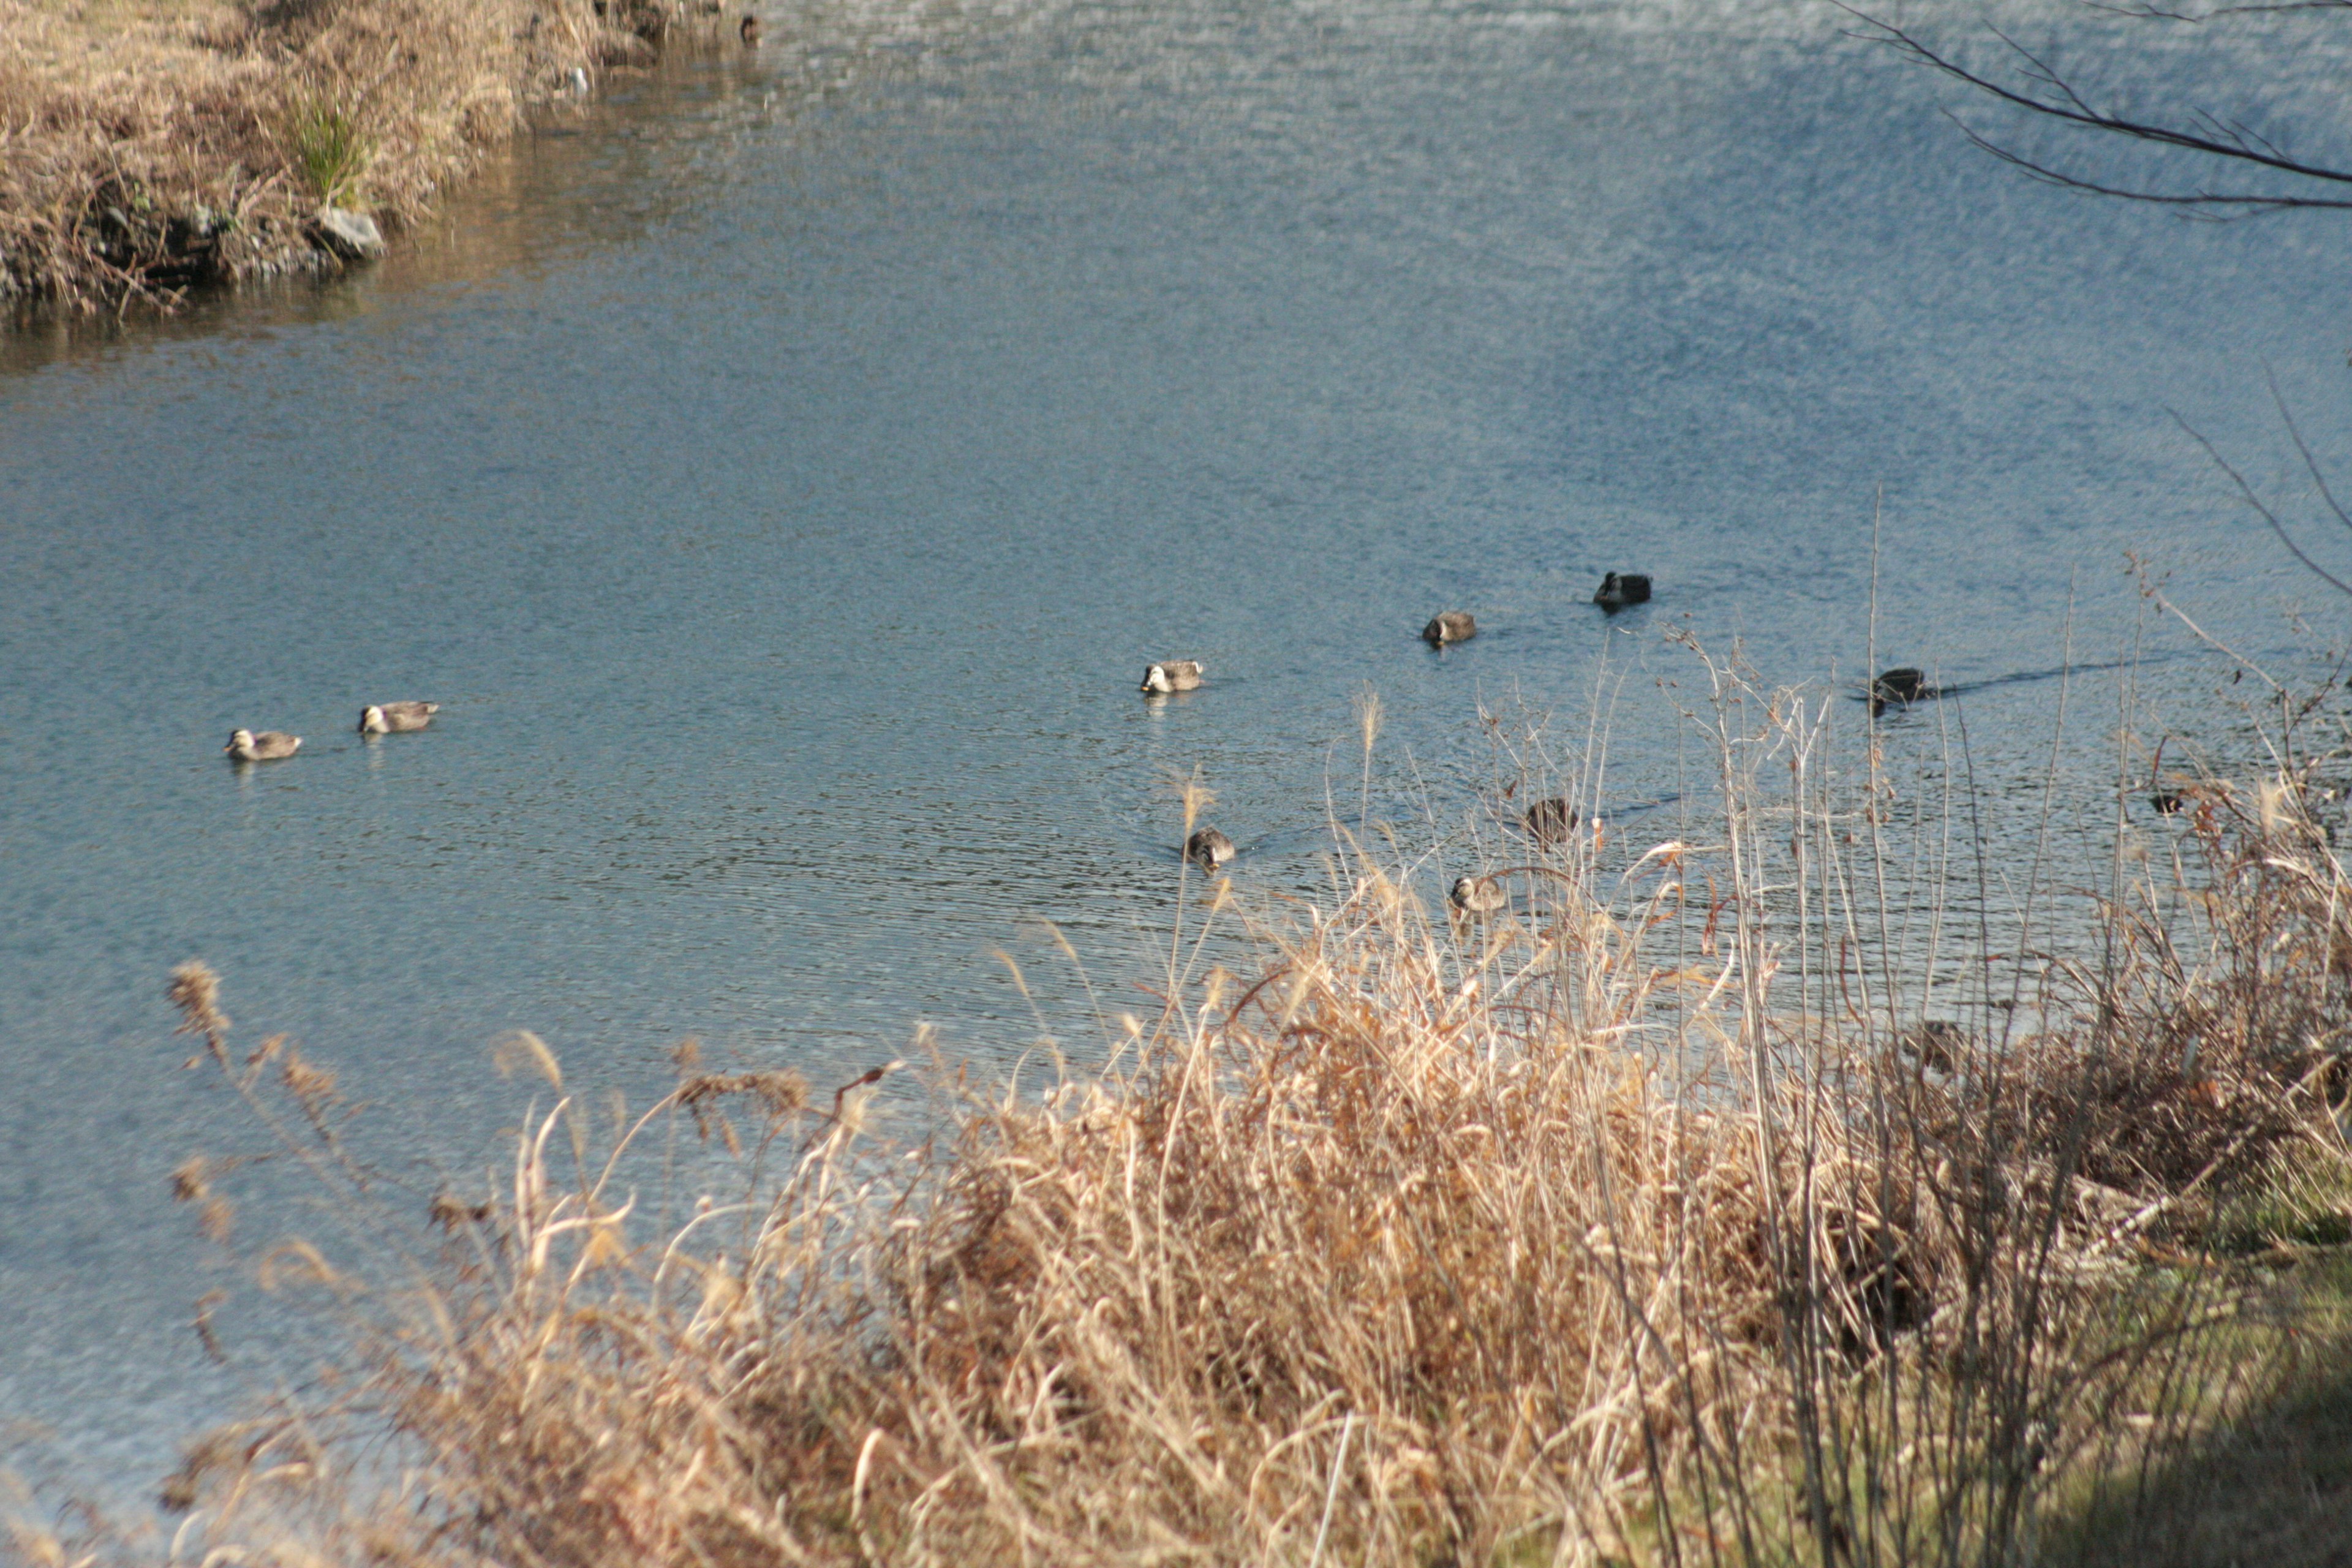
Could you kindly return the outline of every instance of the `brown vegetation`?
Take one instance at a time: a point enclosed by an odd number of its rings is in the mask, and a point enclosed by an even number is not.
[[[395,225],[411,222],[484,151],[513,133],[528,112],[614,64],[646,59],[669,15],[657,0],[0,0],[0,305],[49,300],[85,310],[140,300],[170,305],[191,285],[336,264],[316,225],[323,205],[352,207]]]
[[[1721,672],[1712,731],[1730,803],[1709,842],[1629,846],[1606,865],[1589,829],[1516,875],[1517,912],[1451,923],[1363,855],[1337,908],[1253,914],[1220,885],[1171,960],[1161,1016],[1112,1020],[1102,1068],[981,1093],[936,1068],[944,1152],[892,1148],[871,1120],[880,1068],[826,1100],[786,1074],[712,1074],[684,1052],[677,1089],[592,1153],[590,1120],[571,1098],[525,1118],[505,1187],[387,1206],[345,1152],[335,1082],[275,1041],[240,1058],[206,971],[183,971],[174,994],[209,1058],[315,1178],[410,1249],[395,1269],[282,1243],[260,1265],[265,1284],[313,1289],[350,1331],[351,1359],[315,1394],[198,1442],[166,1497],[187,1515],[178,1556],[421,1564],[2015,1563],[2105,1508],[2274,1388],[2293,1360],[2273,1272],[2345,1226],[2345,1150],[2336,1124],[2352,925],[2344,877],[2286,789],[2196,788],[2174,875],[2117,880],[2092,959],[2011,968],[1960,1023],[1927,1029],[1888,984],[1884,784],[1843,801],[1818,781],[1819,721]],[[658,1235],[629,1197],[637,1140],[680,1117],[745,1162],[743,1195]],[[181,1196],[208,1205],[232,1166],[217,1158],[183,1168]],[[1255,956],[1245,976],[1207,963],[1210,928]],[[553,1058],[528,1038],[508,1054],[563,1089]]]

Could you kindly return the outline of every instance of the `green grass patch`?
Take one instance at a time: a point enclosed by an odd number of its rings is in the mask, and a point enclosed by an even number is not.
[[[322,95],[299,100],[291,113],[289,130],[294,168],[308,189],[328,205],[363,206],[363,181],[374,156],[374,146],[349,109]]]
[[[2339,1250],[2310,1253],[2243,1298],[2238,1321],[2221,1332],[2163,1397],[2177,1407],[2202,1404],[2210,1419],[2179,1421],[2170,1436],[2140,1444],[2119,1442],[2107,1463],[2086,1474],[2052,1512],[2043,1560],[2091,1568],[2212,1568],[2259,1563],[2269,1568],[2313,1568],[2343,1563],[2352,1533],[2352,1262]],[[2152,1418],[2126,1413],[2122,1421]]]

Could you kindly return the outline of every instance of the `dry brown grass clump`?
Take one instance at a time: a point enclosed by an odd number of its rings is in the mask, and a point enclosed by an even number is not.
[[[191,285],[335,264],[320,242],[316,215],[328,204],[370,213],[393,225],[411,222],[484,151],[511,135],[532,107],[572,91],[573,75],[646,57],[668,12],[659,4],[604,5],[570,0],[0,0],[0,304],[47,300],[86,310],[139,300],[170,305]]]
[[[826,1099],[783,1075],[712,1073],[684,1054],[678,1089],[592,1155],[587,1119],[571,1099],[526,1117],[502,1187],[383,1207],[342,1151],[338,1089],[280,1047],[232,1053],[209,978],[183,972],[176,994],[215,1061],[319,1180],[370,1217],[344,1247],[277,1247],[264,1281],[312,1289],[349,1331],[350,1357],[316,1394],[200,1442],[169,1488],[190,1562],[215,1549],[415,1564],[2014,1563],[2080,1498],[2234,1410],[2252,1341],[2226,1247],[2282,1238],[2240,1212],[2287,1167],[2345,1188],[2328,1085],[2347,1026],[2345,879],[2305,828],[2200,816],[2174,886],[2117,885],[2104,960],[2037,968],[2023,1007],[1980,1007],[1980,1025],[1921,1031],[1872,972],[1865,816],[1808,781],[1818,718],[1777,701],[1746,730],[1732,701],[1716,718],[1730,804],[1715,842],[1633,845],[1605,868],[1590,834],[1547,850],[1521,909],[1474,926],[1431,917],[1403,882],[1360,860],[1336,908],[1250,916],[1221,887],[1202,918],[1256,955],[1246,978],[1174,957],[1162,1016],[1115,1024],[1108,1065],[1032,1091],[972,1092],[935,1070],[947,1149],[894,1149],[871,1121],[881,1068]],[[636,1143],[681,1117],[744,1162],[743,1196],[649,1236]],[[184,1168],[184,1196],[210,1203],[231,1167],[216,1158]]]

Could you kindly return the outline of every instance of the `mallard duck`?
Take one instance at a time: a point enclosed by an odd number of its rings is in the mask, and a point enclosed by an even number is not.
[[[363,707],[357,729],[361,734],[378,734],[419,731],[426,728],[440,705],[425,701],[396,701]]]
[[[1873,714],[1878,714],[1890,705],[1907,705],[1937,696],[1937,689],[1927,681],[1920,668],[1899,667],[1883,671],[1871,681],[1869,698]]]
[[[1508,897],[1497,878],[1464,876],[1456,879],[1449,895],[1449,901],[1457,912],[1465,914],[1490,913],[1505,909]]]
[[[1625,606],[1649,601],[1652,595],[1651,579],[1645,575],[1612,572],[1606,574],[1591,602],[1612,613]]]
[[[1202,685],[1205,671],[1202,664],[1194,660],[1166,660],[1150,665],[1139,689],[1145,693],[1160,694],[1195,689]]]
[[[245,729],[235,730],[224,749],[224,753],[239,762],[247,763],[292,758],[303,742],[300,737],[289,733],[274,731],[255,732]]]
[[[761,24],[756,16],[747,15],[742,17],[739,29],[741,43],[748,47],[755,47],[760,43],[761,35]]]
[[[1445,611],[1428,621],[1422,634],[1423,639],[1435,647],[1469,640],[1476,635],[1476,625],[1473,615],[1463,611]]]
[[[1540,843],[1549,846],[1564,844],[1575,831],[1580,822],[1579,813],[1564,798],[1553,797],[1536,801],[1525,812],[1522,819],[1527,831]]]
[[[1185,856],[1206,869],[1213,871],[1235,858],[1237,851],[1230,837],[1213,826],[1205,826],[1194,832],[1188,839],[1185,846]]]

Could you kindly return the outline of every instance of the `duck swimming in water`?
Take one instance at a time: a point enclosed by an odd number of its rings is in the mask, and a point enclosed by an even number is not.
[[[1920,668],[1899,667],[1883,671],[1871,681],[1869,698],[1874,717],[1890,705],[1906,706],[1937,696],[1937,689],[1928,682]]]
[[[1612,572],[1607,574],[1591,601],[1611,614],[1628,605],[1648,602],[1652,595],[1651,579],[1646,575]]]
[[[1230,837],[1213,826],[1204,826],[1192,834],[1185,844],[1185,856],[1204,868],[1213,871],[1235,858],[1237,851]]]
[[[1476,624],[1472,615],[1463,611],[1445,611],[1428,621],[1422,634],[1423,638],[1434,647],[1469,640],[1476,636]]]
[[[1194,660],[1167,660],[1151,664],[1148,668],[1139,689],[1144,692],[1156,695],[1196,689],[1202,685],[1205,672],[1202,664]]]
[[[397,701],[363,707],[357,728],[359,733],[368,735],[420,731],[426,728],[440,705],[425,701]]]
[[[224,753],[241,763],[287,759],[294,756],[302,742],[300,737],[289,733],[274,731],[255,732],[245,729],[235,730],[224,749]]]
[[[1527,809],[1522,819],[1527,831],[1541,844],[1555,847],[1565,843],[1576,830],[1580,820],[1578,812],[1564,798],[1553,797],[1537,801]]]
[[[2148,802],[2160,815],[2174,816],[2181,812],[2186,803],[2182,791],[2168,786],[2161,772],[2161,760],[2165,744],[2168,742],[2168,736],[2159,741],[2150,769]]]
[[[1490,913],[1505,909],[1508,897],[1497,878],[1464,876],[1456,879],[1449,895],[1449,902],[1457,912],[1464,915]]]

